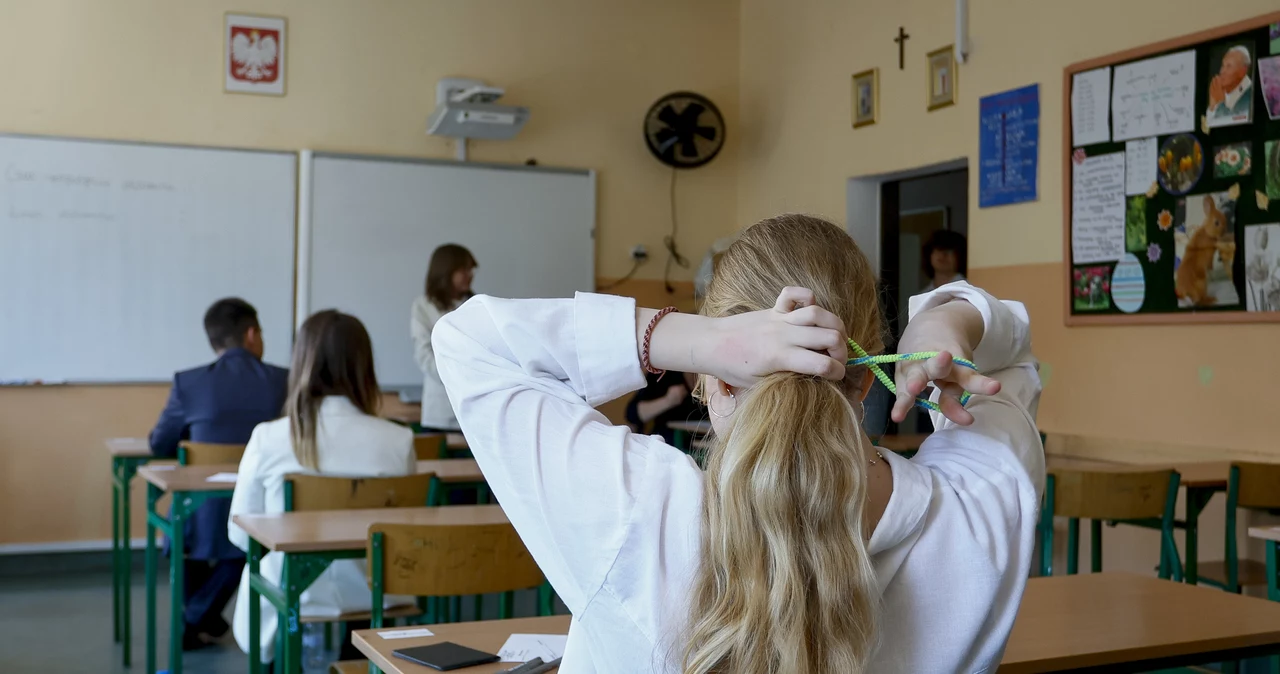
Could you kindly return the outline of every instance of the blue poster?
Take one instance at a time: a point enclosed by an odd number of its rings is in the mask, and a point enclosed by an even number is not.
[[[983,208],[1037,200],[1038,141],[1040,112],[1038,84],[981,98],[980,103],[979,205]]]

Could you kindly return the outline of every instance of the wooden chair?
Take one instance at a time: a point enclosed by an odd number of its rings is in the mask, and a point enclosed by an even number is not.
[[[291,474],[286,476],[284,485],[285,511],[337,510],[427,506],[433,472],[403,476],[359,478],[302,474]]]
[[[302,511],[361,509],[427,506],[431,482],[435,477],[432,472],[405,476],[360,478],[303,474],[289,474],[284,479],[284,508],[285,512]],[[348,612],[335,617],[324,616],[302,617],[301,623],[336,623],[343,633],[347,622],[372,620],[373,612]],[[395,607],[384,612],[386,618],[406,618],[419,616],[424,612],[418,605]],[[332,634],[327,628],[324,633],[326,650],[331,647]]]
[[[1077,574],[1079,558],[1079,519],[1089,519],[1091,526],[1091,570],[1096,573],[1102,571],[1102,525],[1104,521],[1113,524],[1128,524],[1159,529],[1161,534],[1159,578],[1182,580],[1182,569],[1173,535],[1176,499],[1181,476],[1174,470],[1119,472],[1063,469],[1047,475],[1045,496],[1040,525],[1042,538],[1041,575],[1052,576],[1053,534],[1053,517],[1068,517],[1067,575]]]
[[[414,525],[378,523],[370,526],[367,552],[369,580],[373,595],[373,628],[383,627],[382,597],[387,593],[426,597],[449,597],[500,593],[499,618],[511,619],[513,591],[538,587],[544,589],[544,576],[511,524],[463,525]],[[550,602],[543,599],[539,601],[539,615],[550,615]]]
[[[1280,465],[1274,464],[1236,462],[1231,465],[1227,491],[1225,545],[1225,559],[1220,562],[1202,562],[1199,567],[1198,582],[1240,594],[1243,587],[1253,585],[1265,585],[1267,581],[1266,565],[1260,561],[1239,558],[1237,547],[1237,513],[1240,508],[1251,510],[1271,510],[1280,509]]]
[[[178,448],[178,460],[180,465],[194,466],[236,464],[240,462],[246,447],[244,444],[223,444],[183,441]]]
[[[446,436],[442,434],[416,434],[414,437],[414,450],[418,461],[443,459],[447,450],[446,443]]]

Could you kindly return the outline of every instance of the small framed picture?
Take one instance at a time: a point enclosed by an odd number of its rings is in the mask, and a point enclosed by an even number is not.
[[[953,44],[928,53],[927,108],[931,111],[954,104],[956,99],[957,75]]]
[[[852,75],[852,126],[856,128],[875,124],[878,117],[878,67]]]
[[[224,86],[226,92],[247,93],[284,96],[285,88],[286,20],[281,17],[272,17],[227,13],[225,17],[224,42]]]

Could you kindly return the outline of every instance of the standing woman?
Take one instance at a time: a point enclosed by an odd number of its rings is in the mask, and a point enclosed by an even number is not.
[[[472,296],[471,286],[477,265],[475,258],[465,247],[455,244],[445,244],[433,251],[425,281],[425,293],[414,301],[411,313],[411,334],[413,339],[415,359],[424,376],[422,399],[421,425],[426,432],[459,431],[459,426],[438,372],[431,337],[434,326],[444,315],[452,311]]]
[[[920,293],[930,292],[946,284],[966,280],[967,266],[967,242],[964,235],[950,230],[936,230],[922,248],[923,271],[930,282]]]

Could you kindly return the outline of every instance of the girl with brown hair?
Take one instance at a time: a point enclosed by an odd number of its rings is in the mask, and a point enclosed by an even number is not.
[[[640,309],[627,298],[582,294],[571,300],[501,300],[482,296],[444,319],[436,331],[441,376],[458,407],[462,428],[494,494],[573,616],[561,673],[681,672],[685,674],[820,674],[973,672],[995,670],[1015,617],[1029,566],[1045,465],[1034,419],[1039,387],[1025,310],[960,282],[911,300],[911,323],[901,341],[903,350],[939,352],[927,360],[900,363],[893,417],[899,421],[931,380],[940,428],[911,460],[876,450],[859,425],[861,401],[871,386],[872,372],[849,363],[848,339],[872,354],[882,349],[876,278],[867,259],[844,231],[818,218],[788,214],[755,224],[723,254],[699,316]],[[656,439],[613,426],[593,407],[643,386],[645,372],[668,370],[697,373],[717,433],[705,473],[686,455]],[[953,357],[973,360],[978,370],[961,368]],[[960,401],[963,390],[976,394],[966,407]]]
[[[284,511],[284,482],[287,474],[302,473],[363,477],[408,475],[417,472],[412,430],[377,417],[381,393],[376,379],[370,336],[356,317],[329,309],[312,315],[300,326],[294,348],[283,418],[256,426],[240,463],[230,513],[234,515],[279,513]],[[347,611],[370,611],[370,597],[362,560],[334,561],[301,596],[301,615],[338,615]],[[232,628],[238,645],[247,652],[250,640],[260,636],[248,634],[249,581],[247,567],[242,575]],[[263,598],[261,616],[261,652],[265,662],[269,660],[276,631],[276,610]],[[282,553],[270,552],[261,561],[260,574],[279,585],[283,566]],[[234,544],[247,551],[248,535],[234,522],[229,523],[229,537]],[[394,597],[388,604],[408,603],[409,598]]]
[[[459,431],[458,424],[436,367],[436,360],[431,340],[432,330],[441,317],[453,310],[472,295],[471,286],[477,265],[475,258],[466,248],[456,244],[448,244],[438,247],[432,254],[424,285],[424,294],[415,300],[411,309],[411,334],[414,344],[414,356],[423,374],[421,425],[428,432]]]

